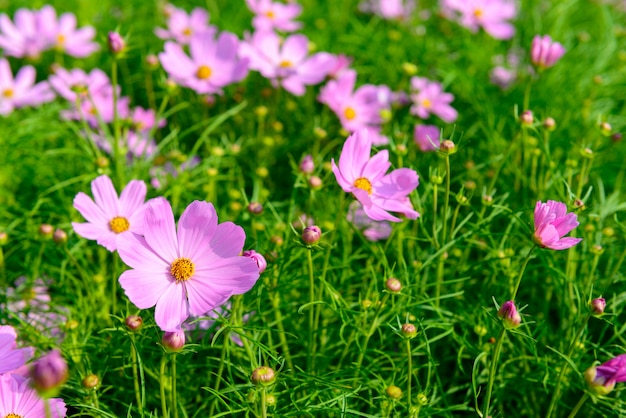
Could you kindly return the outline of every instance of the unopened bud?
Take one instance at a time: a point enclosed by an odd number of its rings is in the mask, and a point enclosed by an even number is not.
[[[611,135],[612,127],[608,122],[603,122],[601,123],[600,124],[600,128],[602,135],[607,136]]]
[[[184,347],[185,343],[185,335],[183,330],[179,330],[171,332],[165,332],[162,339],[162,344],[167,350],[171,352],[175,352],[179,351]]]
[[[312,155],[308,154],[302,160],[299,166],[300,171],[305,174],[311,174],[315,171],[315,166],[314,161]]]
[[[44,397],[53,396],[67,380],[69,375],[68,371],[68,367],[66,362],[58,350],[53,350],[42,357],[31,366],[29,373],[31,380],[31,384],[38,393]]]
[[[262,214],[263,210],[264,209],[262,204],[258,202],[251,202],[248,206],[247,208],[248,212],[254,215],[258,215]]]
[[[153,54],[150,54],[146,56],[145,61],[148,67],[148,68],[153,70],[158,68],[159,64],[159,61],[157,56]]]
[[[550,117],[549,117],[545,119],[543,123],[544,128],[549,131],[552,131],[556,129],[556,123],[554,119]]]
[[[66,232],[61,229],[57,229],[53,234],[53,238],[54,242],[58,244],[62,244],[66,242],[68,238]]]
[[[119,55],[124,50],[126,45],[124,40],[120,34],[116,32],[109,32],[107,37],[108,45],[110,52],[115,55]]]
[[[414,324],[406,323],[402,325],[401,329],[402,333],[405,338],[410,339],[414,338],[417,334],[417,329]]]
[[[623,135],[622,133],[613,133],[615,134],[611,135],[611,141],[615,143],[622,141]]]
[[[0,231],[0,246],[4,245],[8,243],[8,235],[6,232],[2,231]]]
[[[448,139],[442,141],[440,147],[440,151],[444,154],[452,154],[456,151],[456,147],[453,141],[452,141]]]
[[[247,250],[242,253],[243,256],[248,257],[255,261],[258,267],[259,271],[259,273],[263,273],[264,272],[267,266],[267,264],[266,260],[263,255],[259,253],[254,250]]]
[[[401,389],[395,385],[391,385],[387,387],[386,392],[389,397],[393,399],[397,400],[401,398],[403,393]]]
[[[318,190],[322,188],[323,184],[323,182],[321,178],[317,176],[311,176],[308,181],[309,186],[314,190]]]
[[[139,331],[142,327],[143,323],[143,319],[139,316],[135,315],[130,315],[125,319],[125,323],[129,330],[134,331]]]
[[[505,328],[510,329],[515,328],[519,326],[521,322],[521,317],[516,308],[515,304],[512,300],[504,303],[498,312],[498,316],[503,319],[503,324]]]
[[[312,245],[317,243],[320,239],[322,234],[321,230],[318,226],[312,225],[314,226],[309,226],[305,227],[302,234],[302,238],[304,242],[308,245]]]
[[[81,383],[84,389],[96,389],[98,386],[100,382],[99,381],[99,377],[94,374],[90,374],[83,378],[83,379]]]
[[[388,291],[395,294],[399,293],[402,289],[402,285],[400,281],[396,278],[391,277],[393,278],[388,278],[386,282],[386,287]]]
[[[48,224],[41,224],[38,231],[39,233],[42,237],[47,239],[52,238],[54,232],[54,228],[52,225]]]
[[[532,111],[528,110],[524,110],[520,116],[520,122],[523,126],[527,126],[532,125],[534,121],[534,117]]]
[[[599,316],[603,315],[606,307],[606,302],[604,298],[596,298],[591,301],[590,305],[591,311],[593,316]]]
[[[262,385],[266,386],[274,383],[275,379],[275,371],[271,368],[267,366],[260,366],[253,371],[250,379],[253,383]]]

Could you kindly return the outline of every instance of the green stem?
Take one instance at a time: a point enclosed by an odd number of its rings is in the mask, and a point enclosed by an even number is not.
[[[506,329],[503,327],[501,330],[497,340],[491,366],[487,390],[483,411],[482,418],[489,418],[489,413],[491,398],[497,370],[497,367],[503,344],[506,334]]]
[[[445,158],[446,176],[446,185],[443,212],[442,241],[445,245],[445,243],[447,232],[447,214],[449,206],[450,188],[451,179],[450,166],[450,160],[449,155],[446,154]]]
[[[576,405],[568,416],[568,418],[574,418],[589,397],[589,393],[585,393],[580,399]]]
[[[432,225],[433,231],[433,242],[435,249],[439,249],[440,246],[437,237],[437,224],[436,220],[437,216],[437,198],[438,190],[437,184],[433,184],[433,221]]]
[[[176,354],[172,354],[172,359],[171,363],[172,375],[171,380],[172,378],[172,408],[174,412],[174,418],[178,418],[177,392],[176,382],[177,378],[176,371]]]
[[[522,267],[519,272],[514,289],[512,293],[512,295],[511,300],[515,300],[524,272],[533,252],[535,248],[535,246],[533,246],[529,251],[523,263]]]
[[[120,148],[121,132],[117,107],[118,101],[118,69],[117,60],[113,58],[111,76],[111,82],[113,90],[113,142],[112,147],[116,174],[118,182],[118,187],[122,188],[125,184],[123,171],[124,167],[123,155],[121,155]]]
[[[373,334],[378,324],[378,317],[383,307],[386,303],[389,297],[389,293],[385,293],[385,294],[379,305],[374,317],[372,321],[369,329],[367,333],[358,357],[356,367],[355,380],[354,385],[356,386],[359,374],[359,373],[370,338]]]
[[[138,373],[138,356],[135,344],[135,339],[134,334],[130,333],[131,343],[131,349],[132,365],[134,385],[135,394],[137,403],[140,413],[141,417],[145,416],[144,415],[143,405],[142,398],[142,394],[140,390],[140,387]]]
[[[266,394],[267,388],[263,385],[261,392],[261,417],[263,418],[267,418],[267,392]]]
[[[165,353],[161,358],[160,371],[160,393],[162,413],[163,418],[169,418],[169,415],[167,411],[166,387],[166,377],[165,372],[167,360]]]
[[[407,379],[407,388],[408,406],[410,410],[412,401],[412,396],[411,392],[412,386],[412,355],[410,339],[408,337],[406,340],[408,374]]]
[[[312,375],[315,361],[315,343],[314,332],[315,304],[314,306],[315,298],[315,286],[313,265],[312,256],[312,250],[307,248],[307,258],[309,277],[309,302],[311,305],[309,308],[309,341],[307,353],[307,371]]]
[[[228,347],[230,340],[229,332],[233,332],[231,331],[225,333],[223,346],[221,351],[220,362],[218,368],[214,390],[217,393],[219,393],[219,390],[225,363],[226,363],[226,354],[228,350]],[[214,411],[218,398],[217,398],[212,402],[208,416],[214,416]]]
[[[113,271],[111,285],[111,314],[114,315],[116,314],[117,294],[118,277],[117,273],[119,269],[119,258],[116,253],[113,256]]]

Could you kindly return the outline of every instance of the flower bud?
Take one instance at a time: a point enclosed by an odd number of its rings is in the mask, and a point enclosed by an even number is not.
[[[302,160],[299,166],[300,171],[305,174],[312,174],[314,171],[315,167],[312,155],[308,154]]]
[[[532,125],[534,121],[534,117],[532,111],[530,110],[524,110],[520,116],[520,122],[523,126],[527,126]]]
[[[418,68],[415,64],[407,62],[405,62],[401,64],[402,71],[408,76],[412,76],[418,73]]]
[[[258,267],[259,271],[259,273],[263,273],[265,270],[267,266],[267,264],[266,260],[262,254],[258,253],[254,250],[247,250],[242,253],[243,256],[248,257],[254,260],[256,263]]]
[[[543,123],[544,128],[549,131],[554,131],[556,128],[556,123],[554,119],[550,117],[549,117],[545,119]]]
[[[159,61],[157,56],[153,54],[146,55],[145,62],[149,69],[157,69],[159,65]]]
[[[317,226],[313,225],[314,226],[308,226],[304,228],[302,235],[302,239],[307,245],[311,245],[315,244],[320,240],[322,233],[321,229]]]
[[[493,203],[493,197],[490,195],[484,194],[486,195],[483,195],[481,200],[483,205],[486,206],[491,206]]]
[[[510,329],[515,328],[519,326],[521,322],[521,317],[516,308],[514,301],[511,300],[504,303],[500,308],[498,312],[498,316],[503,319],[503,324],[505,328]]]
[[[606,303],[605,299],[600,297],[601,298],[596,298],[591,301],[590,306],[592,315],[597,316],[602,316],[604,312],[606,307]]]
[[[406,323],[402,325],[401,329],[402,333],[405,338],[410,339],[414,338],[417,334],[417,329],[414,324]]]
[[[623,134],[621,133],[613,133],[615,134],[611,135],[611,141],[615,143],[617,143],[621,141],[623,137]]]
[[[607,382],[609,383],[602,381],[605,379],[597,379],[597,370],[596,366],[592,366],[584,372],[584,377],[587,383],[590,390],[596,394],[603,396],[608,394],[614,389],[616,381]]]
[[[252,382],[256,384],[260,384],[266,386],[272,384],[275,380],[275,373],[273,369],[267,366],[260,366],[254,370],[250,378]]]
[[[603,122],[601,123],[600,124],[600,128],[601,132],[604,136],[608,136],[611,135],[612,127],[608,122]]]
[[[386,287],[388,291],[395,294],[399,293],[402,289],[402,285],[400,281],[396,278],[391,278],[387,279],[386,283]]]
[[[33,364],[30,369],[29,374],[33,388],[43,397],[48,397],[53,396],[68,379],[68,367],[66,362],[58,350],[55,349],[42,357]]]
[[[68,238],[66,232],[61,229],[57,229],[53,234],[53,238],[54,242],[58,244],[62,244],[66,242]]]
[[[108,34],[107,41],[110,52],[115,55],[119,55],[125,48],[126,44],[124,40],[120,34],[116,32],[109,32]]]
[[[309,186],[314,190],[318,190],[322,187],[323,183],[320,177],[316,176],[311,176],[308,181]]]
[[[4,245],[8,243],[8,234],[4,231],[0,231],[0,246]]]
[[[84,389],[96,389],[98,386],[100,382],[99,383],[99,378],[97,375],[93,374],[88,374],[90,375],[85,376],[82,381],[81,383]]]
[[[403,393],[401,389],[395,385],[391,385],[387,387],[386,392],[389,397],[393,399],[397,400],[401,398]]]
[[[139,316],[135,315],[130,315],[126,318],[125,323],[129,330],[134,331],[139,331],[142,327],[143,323],[143,319]]]
[[[247,208],[248,212],[254,215],[259,215],[263,212],[263,208],[264,209],[262,204],[258,202],[251,202],[248,206]]]
[[[266,403],[268,407],[275,407],[276,405],[276,397],[272,394],[267,394],[266,397]]]
[[[456,152],[456,147],[453,141],[446,139],[441,142],[440,146],[440,150],[443,154],[447,155],[452,154]]]
[[[185,343],[185,335],[183,330],[179,330],[171,332],[165,332],[162,339],[162,344],[167,350],[171,352],[175,352],[179,351],[184,347]]]
[[[41,224],[38,230],[39,234],[44,238],[48,239],[52,238],[54,232],[54,228],[52,225],[48,224]]]

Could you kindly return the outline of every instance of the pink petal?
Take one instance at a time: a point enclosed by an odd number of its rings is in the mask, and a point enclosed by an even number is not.
[[[119,203],[121,208],[121,213],[126,216],[130,215],[141,207],[144,203],[147,192],[147,187],[144,181],[137,180],[132,180],[127,185],[122,192],[119,199]]]
[[[136,270],[127,270],[121,274],[119,281],[127,296],[134,305],[141,309],[147,309],[155,306],[160,299],[170,287],[175,287],[174,283],[164,271],[162,275],[152,272]]]
[[[112,182],[108,176],[102,175],[92,181],[91,186],[96,205],[100,207],[108,218],[110,219],[120,214],[118,197]]]
[[[178,225],[178,232],[177,236],[180,256],[189,258],[195,262],[205,256],[205,253],[209,247],[208,240],[214,233],[219,226],[217,224],[217,214],[212,204],[201,201],[193,201],[185,210],[181,216]]]
[[[155,315],[155,320],[158,326],[164,331],[174,331],[178,330],[183,322],[188,318],[190,313],[189,308],[189,304],[187,300],[185,285],[181,283],[173,283],[169,285],[156,304]]]
[[[147,272],[158,274],[169,271],[172,261],[166,260],[159,254],[154,251],[147,243],[145,238],[133,233],[122,233],[117,241],[118,252],[123,262],[132,268]]]
[[[158,197],[150,201],[147,205],[144,222],[144,233],[147,244],[162,258],[170,263],[180,257],[178,250],[178,245],[173,212],[169,202],[164,197]]]

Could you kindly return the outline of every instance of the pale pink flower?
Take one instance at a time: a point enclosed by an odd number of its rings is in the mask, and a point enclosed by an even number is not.
[[[4,55],[21,58],[25,57],[35,59],[39,57],[43,51],[47,50],[50,46],[50,42],[47,36],[41,31],[41,15],[42,11],[38,11],[21,8],[17,10],[14,17],[15,23],[5,14],[0,14],[0,46],[4,51]],[[43,13],[46,13],[44,9]]]
[[[302,6],[294,3],[289,4],[285,4],[268,0],[245,0],[248,7],[255,15],[252,22],[254,28],[258,31],[265,31],[278,30],[288,32],[294,31],[302,28],[302,23],[292,21],[302,13]]]
[[[345,71],[349,69],[350,65],[352,64],[353,58],[347,56],[343,54],[331,54],[332,60],[333,60],[333,64],[328,74],[329,78],[335,79],[342,75]]]
[[[50,88],[48,83],[44,81],[39,83],[35,84],[35,79],[36,75],[34,67],[30,66],[24,66],[19,70],[14,78],[8,62],[6,58],[0,58],[0,115],[6,115],[12,113],[15,109],[27,106],[34,106],[54,100],[54,94]]]
[[[307,85],[317,84],[324,80],[334,66],[335,62],[332,55],[324,52],[308,55],[308,39],[303,35],[299,34],[289,36],[283,40],[276,34],[272,32],[256,31],[251,38],[242,42],[239,52],[241,57],[249,59],[251,69],[258,71],[265,77],[271,80],[274,86],[280,85],[292,94],[299,96],[304,95]]]
[[[243,256],[248,257],[252,259],[256,262],[257,265],[259,270],[259,273],[263,273],[265,270],[267,266],[267,262],[264,256],[254,250],[247,250],[242,253]]]
[[[389,211],[401,213],[410,219],[416,219],[419,215],[406,198],[418,185],[418,176],[415,171],[407,168],[402,168],[394,170],[387,175],[387,171],[390,167],[388,150],[381,151],[370,158],[372,143],[366,131],[357,131],[349,137],[344,144],[338,167],[332,159],[332,169],[339,184],[345,192],[352,193],[361,203],[366,214],[372,219],[378,221],[387,220],[399,223],[400,219],[390,214]]]
[[[13,374],[0,374],[0,417],[47,417],[46,413],[44,401],[30,385],[30,379]],[[47,400],[49,407],[51,418],[62,418],[66,416],[67,410],[64,401],[59,398],[51,398]]]
[[[179,44],[186,45],[190,43],[192,37],[199,34],[208,38],[213,38],[217,31],[215,27],[208,24],[209,19],[209,15],[207,11],[201,8],[194,8],[190,14],[169,4],[168,12],[167,29],[156,28],[155,33],[159,38],[167,40],[173,40]]]
[[[414,135],[414,139],[420,150],[424,152],[435,151],[439,150],[440,146],[441,129],[436,126],[432,125],[424,125],[420,124],[415,126]]]
[[[534,224],[535,226],[534,239],[539,246],[556,250],[561,250],[569,248],[580,242],[583,238],[562,238],[579,225],[576,214],[572,213],[567,213],[567,206],[563,203],[550,200],[545,203],[538,201],[535,208],[534,215]]]
[[[8,325],[0,326],[0,374],[5,373],[10,373],[23,366],[28,360],[32,358],[34,351],[33,347],[17,348],[17,334],[14,328]]]
[[[132,268],[121,274],[119,281],[131,301],[140,309],[147,309],[156,305],[155,321],[163,331],[176,331],[190,315],[200,316],[220,306],[234,294],[243,294],[253,287],[259,276],[259,268],[253,259],[239,255],[244,247],[245,235],[242,228],[230,222],[218,224],[217,214],[211,203],[196,201],[190,204],[181,215],[177,230],[169,201],[163,198],[155,198],[146,205],[144,237],[136,234],[125,234],[118,240],[118,252],[123,261]]]
[[[191,57],[187,55],[179,44],[172,42],[167,42],[164,47],[165,51],[159,54],[159,59],[164,69],[175,82],[185,87],[191,88],[199,94],[216,93],[221,93],[223,87],[241,80],[248,74],[248,60],[237,58],[239,43],[238,38],[233,33],[223,32],[215,39],[214,33],[205,32],[196,35],[191,38],[189,49]]]
[[[143,234],[143,221],[144,203],[147,191],[144,181],[133,180],[126,185],[119,198],[111,180],[108,176],[102,175],[92,181],[91,186],[95,201],[81,191],[74,198],[74,206],[88,222],[84,223],[73,222],[72,225],[76,233],[86,239],[97,240],[97,243],[112,251],[117,249],[119,239],[132,233]]]
[[[565,51],[564,47],[560,43],[552,41],[551,37],[548,35],[543,36],[537,35],[533,38],[530,55],[532,63],[540,69],[544,69],[553,66],[564,55]]]
[[[517,73],[515,70],[509,69],[503,66],[496,66],[491,70],[490,75],[490,82],[504,90],[508,88],[515,80],[517,77]]]
[[[359,9],[364,12],[376,14],[385,19],[396,20],[402,20],[410,18],[411,15],[415,9],[416,5],[416,0],[364,0],[359,4]]]
[[[412,93],[410,97],[413,104],[410,109],[411,113],[423,119],[427,119],[432,114],[436,115],[444,121],[448,123],[454,122],[458,116],[458,112],[449,105],[454,100],[454,96],[450,93],[444,92],[440,83],[432,81],[422,77],[411,77],[411,83]]]
[[[475,33],[481,27],[490,35],[497,39],[508,39],[512,38],[515,32],[515,27],[507,21],[515,18],[517,14],[515,3],[513,0],[442,0],[442,6],[444,15],[451,17],[460,14],[458,18],[460,24]]]
[[[56,11],[52,6],[46,5],[39,12],[39,22],[41,29],[41,36],[47,38],[47,42],[50,46],[71,56],[80,58],[89,56],[101,47],[93,41],[96,34],[94,27],[88,26],[77,29],[77,25],[76,16],[72,13],[63,13],[57,20]]]
[[[49,78],[49,83],[59,95],[74,104],[77,100],[86,100],[90,97],[94,97],[100,95],[112,95],[112,87],[108,76],[100,69],[93,69],[88,75],[84,70],[76,68],[69,71],[63,68],[57,68],[54,73]]]
[[[349,206],[346,217],[348,221],[352,223],[356,228],[362,232],[364,237],[368,240],[374,242],[385,240],[392,234],[392,227],[390,223],[386,221],[374,221],[366,214],[360,202],[358,201],[353,201]]]

